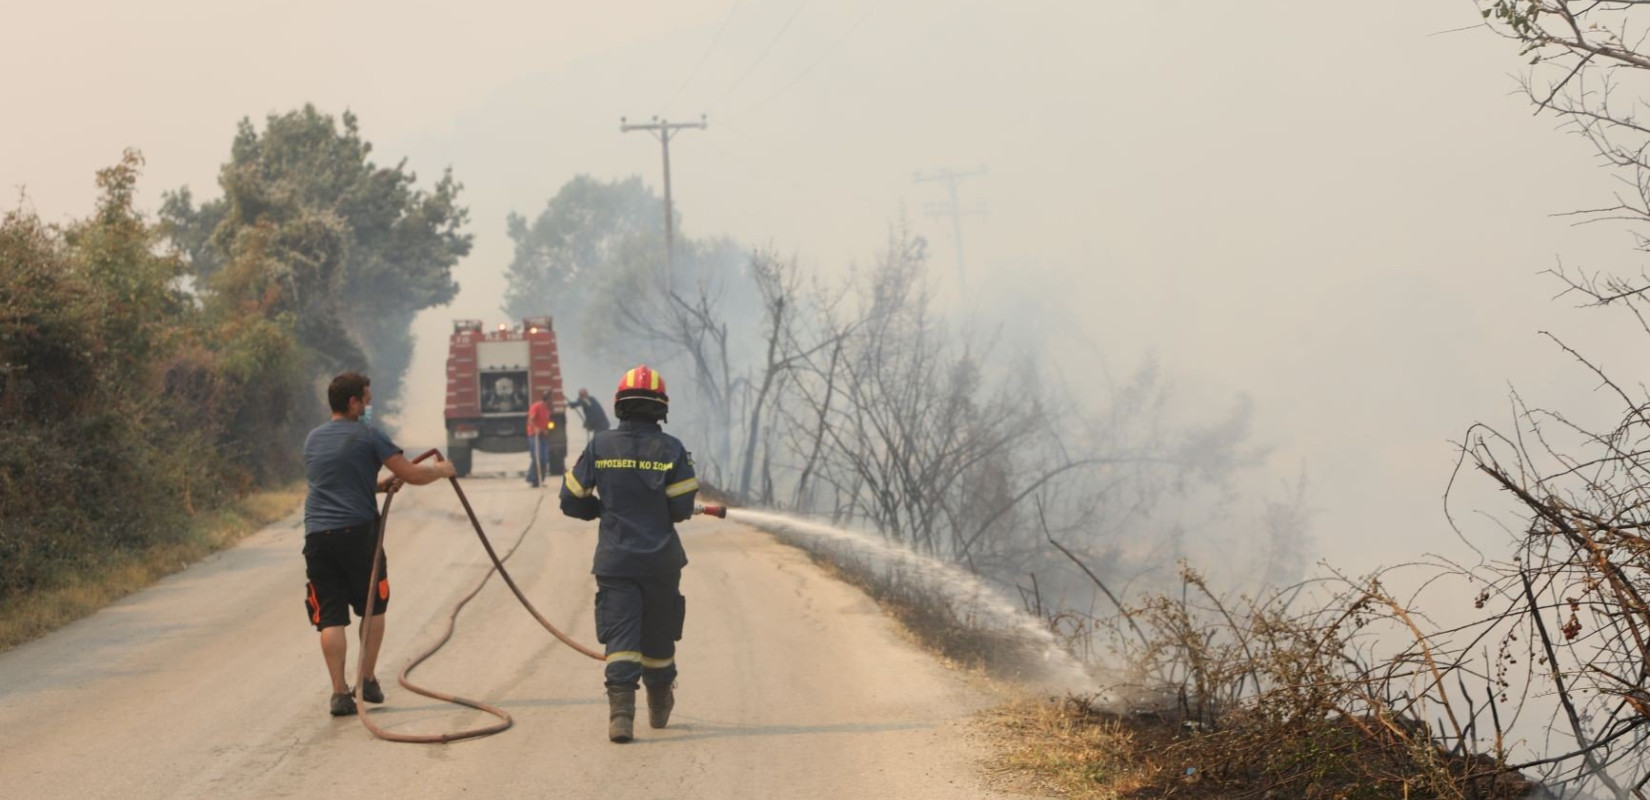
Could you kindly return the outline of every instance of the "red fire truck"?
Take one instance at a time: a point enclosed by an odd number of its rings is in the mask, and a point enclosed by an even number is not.
[[[544,468],[547,474],[562,475],[567,453],[566,406],[555,336],[549,316],[527,317],[518,328],[500,323],[495,330],[485,330],[480,320],[455,320],[449,346],[445,416],[448,456],[461,477],[470,474],[472,451],[506,453],[527,452],[526,420],[529,407],[547,391],[551,392],[550,458]]]

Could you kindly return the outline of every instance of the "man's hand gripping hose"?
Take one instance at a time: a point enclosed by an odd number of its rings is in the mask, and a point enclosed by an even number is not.
[[[422,735],[393,733],[384,730],[371,720],[362,697],[362,682],[358,677],[355,697],[358,717],[372,734],[387,741],[418,743],[443,743],[491,735],[510,729],[514,719],[504,710],[489,704],[425,688],[412,683],[408,675],[449,641],[455,630],[457,617],[467,603],[477,595],[495,572],[504,580],[521,604],[546,630],[569,647],[592,659],[606,661],[603,654],[573,640],[547,620],[526,598],[503,565],[521,543],[521,538],[501,559],[486,535],[457,478],[449,480],[493,566],[471,591],[459,600],[449,615],[446,629],[437,642],[413,658],[402,670],[397,682],[408,690],[427,697],[476,709],[497,717],[501,721],[489,726],[448,733]],[[399,487],[399,481],[390,481],[387,485],[376,537],[374,558],[368,587],[376,587],[382,567],[383,541],[394,495]],[[694,514],[726,518],[727,507],[699,504],[694,507]],[[376,591],[369,589],[362,628],[375,611]],[[412,460],[416,464],[433,457],[440,461],[446,460],[438,450],[432,448]],[[546,495],[540,494],[532,516],[522,534],[523,538],[535,519]],[[363,645],[357,668],[357,676],[364,665],[365,649]]]
[[[476,709],[497,717],[501,721],[489,726],[447,733],[420,735],[394,733],[383,730],[370,719],[362,695],[362,681],[358,679],[355,695],[358,716],[369,731],[379,738],[390,741],[418,743],[443,743],[490,735],[509,729],[513,723],[512,717],[502,709],[489,704],[425,688],[412,683],[408,677],[412,671],[446,644],[453,634],[458,615],[463,608],[483,587],[495,571],[502,578],[526,610],[550,633],[569,647],[594,660],[605,660],[604,655],[573,640],[547,620],[528,600],[505,569],[503,562],[514,550],[500,558],[485,533],[456,476],[449,479],[476,533],[493,564],[492,568],[473,589],[456,604],[448,618],[446,630],[436,643],[412,659],[398,676],[398,683],[408,690],[427,697]],[[377,587],[382,564],[384,535],[396,487],[392,485],[386,493],[380,516],[369,587]],[[376,591],[369,590],[362,622],[372,618],[375,609]],[[413,460],[415,464],[432,457],[445,460],[438,450],[430,449]],[[364,664],[365,650],[363,645],[357,671],[358,677]],[[538,508],[537,504],[533,516],[536,520]],[[544,501],[541,493],[538,504]]]

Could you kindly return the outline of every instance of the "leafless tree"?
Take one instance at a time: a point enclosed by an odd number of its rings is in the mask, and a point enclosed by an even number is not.
[[[1650,453],[1650,398],[1641,382],[1623,382],[1556,336],[1546,334],[1555,347],[1578,364],[1582,377],[1620,402],[1616,419],[1589,421],[1513,397],[1515,416],[1506,428],[1475,426],[1462,446],[1466,462],[1510,495],[1520,511],[1513,562],[1501,564],[1488,592],[1516,607],[1526,635],[1526,662],[1534,657],[1556,703],[1556,728],[1567,732],[1570,753],[1556,755],[1544,766],[1574,780],[1595,780],[1618,797],[1645,797],[1650,771],[1642,756],[1650,742],[1650,539],[1646,538],[1650,482],[1645,456]],[[1477,0],[1487,27],[1517,44],[1531,66],[1521,85],[1538,114],[1553,114],[1588,143],[1625,186],[1611,204],[1571,212],[1586,221],[1623,220],[1634,230],[1640,250],[1650,250],[1642,225],[1650,220],[1650,125],[1643,120],[1650,83],[1650,4],[1639,0]],[[1644,304],[1650,278],[1575,273],[1562,268],[1554,271],[1567,296],[1590,306],[1624,310],[1650,335]]]
[[[1645,52],[1646,37],[1650,35],[1650,4],[1640,0],[1474,0],[1489,28],[1518,45],[1520,55],[1530,57],[1530,70],[1521,83],[1537,113],[1556,114],[1569,129],[1588,140],[1606,166],[1615,169],[1626,187],[1610,205],[1572,212],[1590,220],[1650,221],[1650,125],[1642,117],[1646,109],[1645,90],[1650,87],[1650,56]],[[1639,235],[1640,249],[1650,249],[1650,238]]]
[[[737,492],[741,498],[752,498],[751,487],[759,445],[771,453],[772,437],[763,435],[764,412],[795,369],[810,362],[820,351],[838,349],[847,332],[838,332],[831,329],[819,330],[814,321],[818,313],[829,309],[803,308],[802,278],[794,259],[785,259],[770,251],[758,250],[751,257],[751,279],[756,285],[763,307],[764,358],[757,377],[749,383],[753,394],[747,409],[744,449],[740,462],[740,478]],[[765,477],[765,496],[772,497],[772,480]],[[771,464],[772,459],[765,454],[763,464]]]
[[[1236,420],[1171,432],[1161,414],[1167,388],[1148,367],[1122,388],[1108,412],[1078,406],[1062,383],[1041,380],[1037,357],[999,353],[990,338],[938,313],[927,279],[926,242],[897,224],[876,261],[853,279],[848,296],[821,291],[806,316],[809,332],[774,362],[786,365],[789,375],[774,403],[781,420],[780,472],[789,480],[787,495],[796,509],[867,527],[919,552],[960,564],[1008,586],[1017,576],[1063,560],[1041,535],[1031,504],[1042,501],[1057,528],[1085,556],[1120,552],[1109,536],[1148,542],[1159,538],[1151,518],[1155,506],[1200,479],[1194,473],[1221,474],[1243,461],[1246,408]],[[1147,554],[1172,568],[1173,549]],[[1106,558],[1102,570],[1116,570],[1121,562]]]
[[[1521,659],[1547,687],[1558,751],[1530,766],[1547,768],[1553,780],[1603,785],[1617,798],[1645,798],[1650,768],[1642,756],[1650,746],[1650,554],[1650,399],[1642,386],[1631,392],[1594,364],[1553,336],[1552,340],[1577,361],[1585,379],[1599,383],[1620,401],[1620,416],[1599,428],[1555,410],[1533,407],[1514,394],[1515,417],[1506,432],[1487,425],[1474,426],[1463,446],[1464,461],[1510,495],[1519,510],[1512,558],[1494,561],[1478,571],[1486,586],[1479,602],[1503,607],[1489,626],[1501,640],[1501,660],[1509,664]],[[1644,302],[1615,281],[1570,282],[1571,288],[1599,302],[1635,308]]]
[[[684,361],[691,369],[687,383],[696,395],[689,417],[696,441],[708,443],[711,452],[698,454],[709,479],[721,483],[724,470],[729,469],[733,451],[735,368],[730,350],[730,329],[717,276],[703,276],[688,282],[675,275],[667,281],[656,267],[647,267],[659,258],[644,242],[633,242],[629,250],[615,256],[621,267],[612,271],[618,284],[607,292],[611,296],[625,298],[610,309],[619,330],[629,338],[646,342],[659,349],[666,359]]]
[[[935,314],[923,280],[925,257],[923,240],[896,228],[885,255],[859,286],[855,324],[832,328],[808,354],[794,389],[810,421],[800,484],[819,479],[834,485],[836,503],[848,506],[847,515],[923,552],[944,554],[966,523],[958,515],[964,478],[973,469],[994,457],[1007,457],[1016,437],[1044,424],[1037,413],[1016,413],[1006,392],[987,387],[981,354],[967,346],[953,351],[950,332]]]

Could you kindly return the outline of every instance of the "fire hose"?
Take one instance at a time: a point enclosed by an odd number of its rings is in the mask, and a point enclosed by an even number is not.
[[[438,641],[414,657],[400,672],[397,682],[405,689],[426,697],[475,709],[496,717],[499,721],[491,725],[453,732],[434,734],[403,734],[386,731],[369,718],[362,695],[364,682],[358,678],[354,693],[358,718],[375,737],[388,741],[414,743],[444,743],[487,736],[505,731],[513,725],[513,718],[504,710],[490,704],[419,686],[408,680],[412,671],[442,648],[452,638],[459,613],[481,590],[496,571],[521,604],[544,629],[570,648],[594,660],[605,661],[605,655],[572,639],[543,616],[519,588],[503,564],[520,544],[520,539],[502,559],[488,538],[457,478],[448,479],[493,566],[473,589],[458,601],[449,614],[446,629]],[[377,527],[375,548],[361,628],[361,644],[357,675],[364,668],[366,655],[365,639],[367,622],[372,618],[376,603],[376,588],[382,566],[384,538],[395,490],[386,493]],[[698,505],[693,513],[726,517],[725,507]],[[416,457],[412,463],[418,464],[432,457],[445,462],[439,450],[433,448]],[[531,527],[545,498],[541,494],[527,527]]]

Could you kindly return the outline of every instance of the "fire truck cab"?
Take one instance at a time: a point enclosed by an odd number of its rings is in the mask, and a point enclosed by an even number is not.
[[[529,406],[550,391],[551,424],[544,434],[550,436],[550,454],[544,473],[557,476],[564,472],[567,452],[566,406],[555,336],[549,316],[526,317],[518,327],[500,323],[495,330],[485,330],[480,320],[455,320],[449,346],[445,415],[447,454],[461,477],[470,473],[473,450],[497,453],[526,452],[529,447],[526,428]]]

